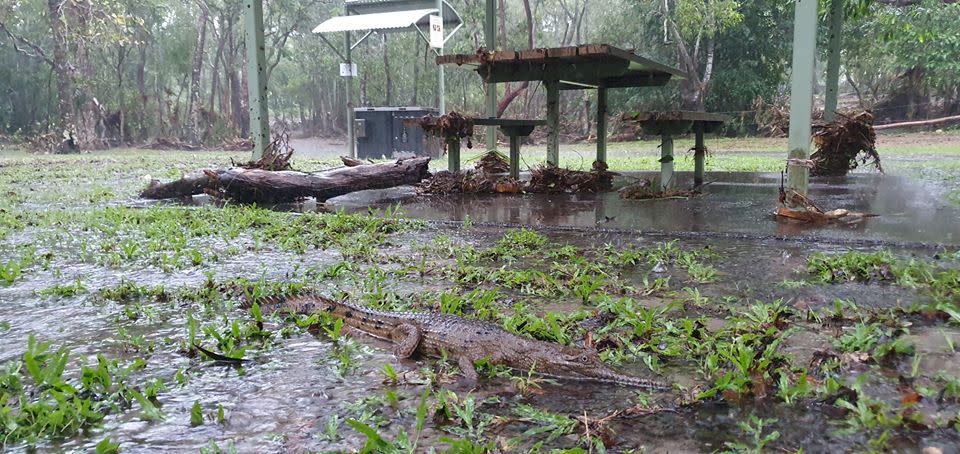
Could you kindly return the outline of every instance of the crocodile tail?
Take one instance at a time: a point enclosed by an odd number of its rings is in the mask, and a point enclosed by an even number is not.
[[[243,305],[247,307],[251,306],[255,303],[259,305],[262,313],[266,314],[278,312],[283,309],[286,301],[292,295],[273,295],[271,296],[261,297],[253,299],[243,297]]]
[[[254,303],[258,304],[262,313],[267,314],[279,312],[283,312],[303,314],[308,314],[320,310],[324,310],[328,308],[331,301],[323,297],[305,292],[292,293],[260,297],[252,299],[245,297],[241,298],[241,306],[247,308],[252,307]]]
[[[278,309],[292,313],[306,315],[322,311],[330,311],[338,302],[325,297],[313,294],[300,294],[286,297],[283,301],[282,306]]]

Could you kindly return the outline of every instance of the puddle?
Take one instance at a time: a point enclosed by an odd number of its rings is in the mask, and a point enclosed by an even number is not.
[[[813,178],[810,188],[810,197],[825,209],[842,208],[879,215],[853,227],[837,225],[815,228],[790,222],[778,221],[773,215],[780,183],[780,174],[724,172],[707,174],[703,196],[687,200],[622,200],[616,192],[570,195],[527,194],[520,196],[485,195],[417,195],[411,188],[377,191],[363,191],[332,199],[327,202],[350,211],[363,211],[370,205],[382,209],[400,203],[404,212],[410,217],[444,221],[471,221],[479,223],[623,229],[644,231],[741,233],[762,236],[776,235],[847,240],[868,239],[895,242],[917,242],[937,244],[960,244],[960,209],[944,202],[928,187],[914,180],[902,177],[855,173],[845,177]],[[692,185],[690,172],[678,172],[676,184],[682,187]],[[630,178],[653,177],[651,172],[624,172]]]

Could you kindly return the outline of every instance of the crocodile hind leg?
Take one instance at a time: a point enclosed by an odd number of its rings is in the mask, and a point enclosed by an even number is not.
[[[396,344],[394,348],[394,353],[396,357],[401,359],[410,358],[416,350],[421,340],[422,332],[418,326],[410,324],[400,324],[392,331],[392,337]]]

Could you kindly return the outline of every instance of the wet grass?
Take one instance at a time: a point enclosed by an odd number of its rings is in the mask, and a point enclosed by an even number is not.
[[[728,244],[657,241],[641,238],[570,238],[527,229],[440,229],[402,217],[402,210],[379,214],[283,213],[250,206],[129,208],[124,205],[146,181],[142,176],[229,158],[229,154],[151,154],[145,158],[117,154],[39,158],[54,171],[41,183],[32,156],[2,161],[0,192],[18,194],[0,206],[0,299],[6,307],[0,318],[4,365],[0,381],[0,442],[6,448],[101,450],[143,443],[158,449],[244,450],[266,446],[274,450],[401,452],[557,452],[665,450],[679,443],[691,450],[756,452],[836,449],[867,452],[954,445],[960,394],[955,343],[960,337],[960,253],[844,250],[804,252],[801,266],[781,270],[774,279],[743,275],[743,262],[759,268],[780,263],[780,251],[730,257]],[[309,290],[387,310],[434,311],[487,320],[522,336],[581,346],[588,337],[605,362],[632,373],[677,383],[671,392],[655,393],[550,380],[522,371],[479,363],[483,379],[476,390],[459,388],[456,360],[391,361],[385,346],[351,335],[329,315],[286,316],[249,302]],[[263,394],[273,396],[265,417],[274,425],[252,423],[247,403]],[[897,288],[898,299],[864,297]]]

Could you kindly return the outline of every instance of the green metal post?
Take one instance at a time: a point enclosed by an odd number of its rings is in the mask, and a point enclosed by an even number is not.
[[[547,141],[547,161],[548,165],[559,166],[559,81],[545,81],[547,99],[546,104],[547,115],[546,116],[546,123],[548,136]]]
[[[660,187],[661,190],[665,190],[672,186],[674,168],[673,147],[673,139],[671,135],[664,132],[661,136],[661,164]]]
[[[790,108],[789,146],[788,158],[805,160],[809,159],[811,138],[811,123],[816,43],[817,17],[817,0],[796,0],[793,45]],[[809,183],[809,170],[801,165],[788,165],[787,187],[803,195],[807,194]]]
[[[509,137],[510,153],[509,157],[510,169],[510,176],[516,179],[520,178],[519,177],[520,144],[521,137],[516,135],[512,135]]]
[[[357,158],[356,149],[356,142],[354,122],[353,87],[353,78],[352,71],[347,75],[345,80],[346,100],[346,119],[347,139],[346,143],[347,151],[347,155],[353,158]],[[346,51],[345,52],[346,64],[349,70],[352,66],[352,45],[351,34],[348,30],[345,34]]]
[[[484,33],[486,50],[491,52],[495,50],[495,32],[496,10],[496,0],[486,0],[486,4],[484,24]],[[496,117],[497,103],[497,91],[496,84],[489,82],[486,86],[486,92],[485,97],[487,117],[491,118]],[[496,140],[496,130],[494,126],[488,126],[486,132],[487,150],[495,150],[497,145]]]
[[[446,113],[445,102],[445,78],[444,65],[438,65],[438,105],[439,113],[442,115]],[[443,15],[443,0],[436,0],[436,6],[438,13],[442,21]],[[438,55],[443,55],[443,45],[437,49]]]
[[[267,99],[266,61],[265,54],[262,0],[245,0],[244,24],[248,66],[248,97],[250,129],[251,138],[254,144],[253,153],[253,161],[261,158],[267,145],[270,141],[269,118]]]
[[[829,28],[828,55],[826,81],[826,89],[824,113],[824,120],[830,122],[834,120],[838,102],[839,74],[842,43],[842,28],[844,20],[843,4],[843,0],[831,0],[829,16]]]
[[[695,163],[694,186],[697,187],[703,185],[705,168],[704,170],[706,150],[704,139],[704,126],[703,122],[697,121],[694,126],[695,130],[695,136],[694,159]]]
[[[597,117],[596,121],[597,126],[596,130],[597,136],[597,146],[596,161],[605,163],[607,158],[607,97],[607,90],[603,87],[598,87],[597,92]]]
[[[460,169],[460,142],[461,141],[457,140],[447,142],[448,162],[448,170],[451,172],[458,172]]]

